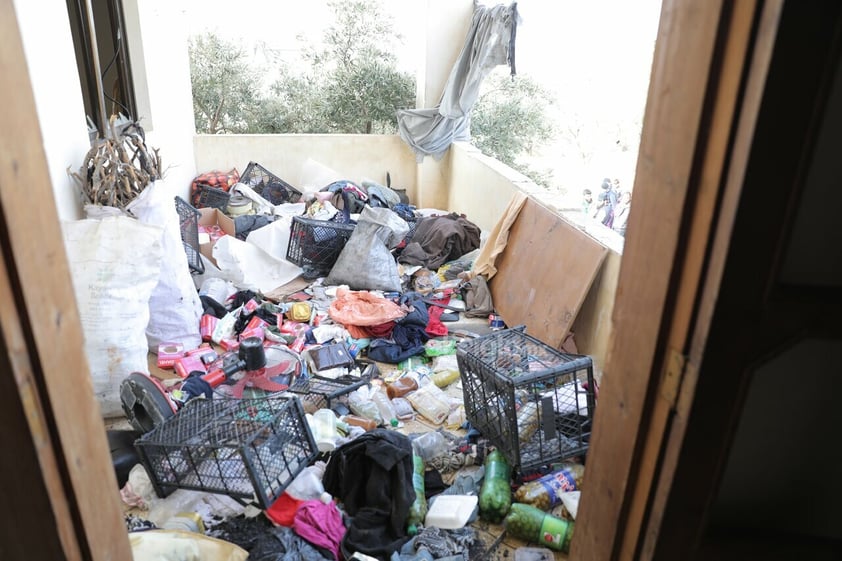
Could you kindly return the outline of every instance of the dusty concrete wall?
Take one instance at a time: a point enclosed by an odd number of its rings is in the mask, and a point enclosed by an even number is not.
[[[149,111],[148,115],[141,113],[138,117],[142,126],[146,128],[148,145],[159,150],[168,188],[175,194],[185,196],[188,192],[190,180],[196,175],[192,139],[195,133],[188,49],[188,26],[185,22],[187,15],[176,2],[159,2],[155,0],[133,0],[124,2],[127,28],[138,30],[141,36],[132,35],[132,59],[133,77],[137,82],[136,91],[140,112]]]
[[[464,141],[452,145],[450,152],[449,193],[447,204],[449,210],[467,215],[470,220],[485,230],[491,230],[506,209],[513,193],[517,190],[532,194],[542,191],[532,181],[496,159],[485,156],[476,148]]]
[[[412,201],[416,192],[416,160],[410,149],[398,136],[386,135],[197,135],[194,140],[197,169],[199,173],[216,169],[227,170],[235,166],[242,174],[250,161],[255,161],[302,191],[305,162],[310,160],[331,168],[347,179],[358,182],[367,179],[386,184],[386,172],[390,173],[393,188],[406,189]]]
[[[445,85],[464,44],[466,35],[471,25],[474,6],[472,0],[427,0],[426,5],[423,36],[419,43],[419,49],[423,54],[422,63],[418,65],[416,105],[420,108],[427,108],[436,106],[440,100]],[[448,209],[448,188],[451,183],[450,172],[450,151],[440,161],[427,156],[417,166],[418,194],[414,199],[421,208]]]

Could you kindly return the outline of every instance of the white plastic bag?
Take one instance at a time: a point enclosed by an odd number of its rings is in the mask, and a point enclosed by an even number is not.
[[[277,219],[273,222],[255,230],[249,233],[246,241],[259,247],[275,258],[281,260],[285,260],[287,254],[291,231],[292,219],[288,215]]]
[[[159,280],[162,254],[161,246],[162,228],[146,225],[124,215],[95,220],[88,219],[63,223],[63,234],[85,342],[85,348],[95,393],[104,419],[123,415],[119,392],[120,384],[127,375],[134,371],[148,372],[148,349],[145,331],[149,320],[149,299]]]
[[[300,268],[285,260],[274,257],[256,245],[242,241],[233,236],[228,235],[220,238],[213,247],[213,255],[220,269],[228,279],[232,281],[238,288],[251,290],[266,293],[287,283],[298,277],[301,272]]]
[[[159,343],[170,342],[181,343],[185,350],[193,350],[201,344],[201,336],[199,328],[203,308],[191,276],[180,233],[180,223],[173,197],[162,181],[156,181],[144,189],[137,198],[127,206],[127,210],[141,222],[163,228],[162,247],[162,257],[159,281],[152,293],[149,304],[150,317],[146,332],[149,349],[156,353]]]

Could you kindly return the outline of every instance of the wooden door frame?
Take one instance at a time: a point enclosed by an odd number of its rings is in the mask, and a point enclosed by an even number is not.
[[[0,435],[3,508],[7,514],[0,528],[0,559],[120,560],[132,558],[105,430],[91,382],[78,313],[23,46],[12,0],[0,0],[0,69],[8,81],[0,93],[0,223],[0,344],[3,348],[0,382]]]
[[[830,81],[829,76],[838,58],[842,7],[833,2],[801,3],[791,0],[764,0],[719,3],[664,0],[634,192],[635,197],[614,308],[614,337],[606,364],[579,517],[571,553],[571,560],[691,559],[704,532],[751,375],[752,361],[793,341],[810,328],[825,333],[834,329],[817,293],[806,297],[804,291],[788,292],[769,280],[776,278]]]

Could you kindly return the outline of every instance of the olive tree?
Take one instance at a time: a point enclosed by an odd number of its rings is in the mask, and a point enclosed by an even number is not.
[[[522,75],[511,77],[507,74],[495,72],[487,77],[471,116],[471,129],[472,143],[484,153],[501,161],[531,177],[538,183],[545,183],[547,178],[530,170],[521,158],[552,139],[556,131],[550,116],[550,109],[554,102],[551,95],[533,79]]]
[[[325,30],[321,47],[307,46],[302,54],[309,65],[307,72],[296,74],[282,68],[281,78],[274,83],[271,89],[281,101],[283,117],[275,116],[264,132],[321,133],[393,133],[397,131],[396,110],[414,106],[415,82],[411,75],[398,69],[397,60],[391,49],[394,43],[402,38],[395,32],[390,16],[382,11],[380,3],[362,0],[332,1],[328,3],[335,15],[335,21]],[[264,108],[274,105],[273,101],[267,103]]]
[[[203,36],[193,36],[189,42],[189,51],[195,125],[197,132],[213,134],[222,133],[242,133],[249,132],[249,116],[258,103],[258,95],[249,78],[251,71],[244,51],[233,43],[228,42],[213,34],[208,34]]]

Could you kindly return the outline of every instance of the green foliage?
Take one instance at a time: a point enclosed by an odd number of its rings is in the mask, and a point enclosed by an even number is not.
[[[532,175],[528,167],[518,161],[520,157],[528,154],[551,139],[556,132],[550,121],[549,112],[553,102],[551,95],[532,79],[524,76],[511,77],[507,74],[493,73],[487,77],[481,94],[472,112],[471,121],[472,142],[485,154],[494,157],[527,175]]]
[[[326,30],[321,49],[308,48],[304,56],[311,66],[304,75],[292,75],[286,72],[272,86],[273,92],[284,100],[287,110],[282,125],[262,132],[317,133],[345,133],[350,134],[373,133],[391,134],[397,131],[396,110],[414,106],[415,82],[412,76],[398,70],[395,55],[387,48],[400,37],[394,33],[391,19],[382,12],[377,2],[355,0],[329,3],[336,16],[336,22]]]
[[[278,78],[264,92],[260,79],[265,73],[250,66],[242,49],[211,34],[190,40],[190,55],[196,129],[201,133],[258,133],[271,134],[300,133],[393,134],[397,132],[396,110],[415,106],[415,82],[412,76],[398,69],[391,45],[401,39],[394,31],[392,20],[382,11],[380,2],[370,0],[333,1],[328,3],[337,18],[326,30],[319,47],[310,46],[304,50],[305,71],[293,71],[277,61]],[[488,155],[499,159],[545,186],[551,179],[547,173],[531,169],[521,159],[554,135],[548,114],[552,101],[548,93],[529,77],[518,76],[513,79],[505,72],[494,72],[487,79],[471,117],[472,142]]]
[[[205,36],[194,37],[190,40],[189,49],[195,125],[197,132],[214,134],[221,133],[243,133],[249,130],[248,116],[256,107],[258,100],[249,80],[250,71],[244,51],[232,43],[227,42],[215,35],[210,34]]]

